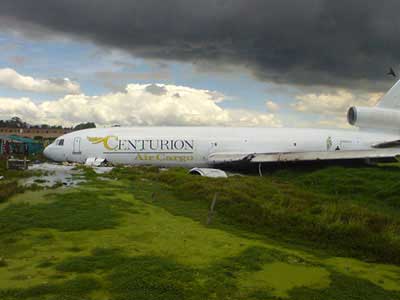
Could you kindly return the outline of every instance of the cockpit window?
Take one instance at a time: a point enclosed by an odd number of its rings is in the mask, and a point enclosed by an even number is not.
[[[56,141],[56,145],[59,146],[63,146],[64,144],[64,139],[59,139],[57,140]]]

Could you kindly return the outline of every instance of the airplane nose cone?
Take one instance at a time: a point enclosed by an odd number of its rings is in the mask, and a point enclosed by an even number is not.
[[[46,158],[51,159],[49,146],[48,146],[43,150],[43,154]]]

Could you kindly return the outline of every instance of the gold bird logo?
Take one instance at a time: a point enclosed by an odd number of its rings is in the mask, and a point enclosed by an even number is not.
[[[103,143],[104,148],[111,151],[116,149],[117,147],[117,145],[113,147],[112,148],[109,144],[109,140],[111,139],[115,139],[113,140],[118,141],[118,137],[114,136],[108,136],[104,137],[87,137],[88,141],[92,143],[93,144],[99,144]]]

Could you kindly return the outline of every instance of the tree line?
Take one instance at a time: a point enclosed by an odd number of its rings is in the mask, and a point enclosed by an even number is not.
[[[63,129],[64,127],[60,125],[50,125],[46,124],[34,125],[29,124],[18,117],[12,117],[11,119],[7,120],[0,120],[0,128],[32,128],[53,129]],[[87,122],[85,123],[81,123],[73,127],[71,127],[71,129],[76,130],[78,130],[90,128],[96,128],[96,124],[93,122]]]

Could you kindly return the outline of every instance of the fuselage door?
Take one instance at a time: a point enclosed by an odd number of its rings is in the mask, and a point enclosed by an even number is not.
[[[76,137],[74,138],[73,149],[73,154],[81,154],[80,143],[81,143],[81,139],[80,137]]]

